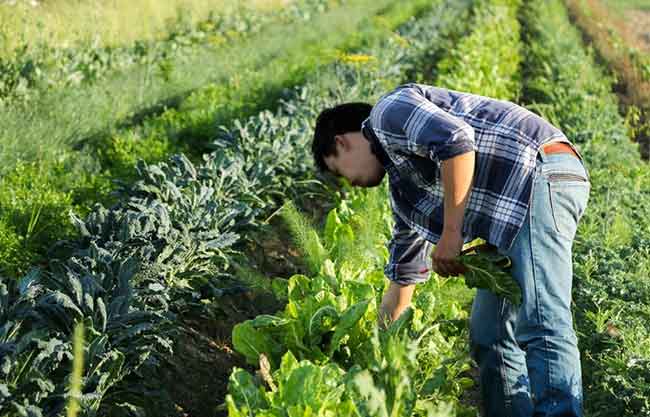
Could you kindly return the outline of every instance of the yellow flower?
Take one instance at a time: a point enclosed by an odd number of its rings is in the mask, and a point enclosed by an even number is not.
[[[365,63],[367,62],[376,60],[377,59],[373,56],[361,54],[339,54],[339,60],[344,63],[357,64]]]

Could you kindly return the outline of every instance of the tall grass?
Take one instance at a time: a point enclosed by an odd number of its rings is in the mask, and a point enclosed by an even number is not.
[[[70,386],[68,403],[67,408],[67,417],[76,417],[80,410],[79,404],[79,400],[81,396],[84,361],[84,327],[83,322],[79,322],[75,325],[73,337],[73,367],[70,378]]]
[[[89,43],[102,46],[117,46],[131,43],[137,40],[157,40],[169,30],[169,26],[180,19],[191,22],[196,22],[207,17],[211,13],[227,16],[234,9],[241,6],[256,10],[265,11],[285,5],[292,0],[255,0],[243,2],[232,0],[140,0],[136,2],[125,0],[100,1],[96,0],[71,2],[60,0],[36,1],[15,0],[0,3],[0,40],[0,58],[10,58],[18,47],[44,44],[50,47],[63,48],[73,47]]]

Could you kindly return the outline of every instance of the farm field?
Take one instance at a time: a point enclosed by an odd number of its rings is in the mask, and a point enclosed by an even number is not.
[[[650,50],[626,23],[628,13],[650,13],[644,2],[550,0],[543,2],[519,0],[323,0],[186,2],[184,11],[172,0],[161,6],[143,1],[141,28],[122,25],[137,17],[118,0],[105,8],[74,9],[59,1],[1,3],[0,71],[0,416],[378,416],[482,416],[476,364],[469,355],[469,319],[476,287],[486,288],[492,279],[471,271],[464,276],[443,278],[432,271],[427,282],[417,285],[411,306],[385,330],[377,326],[382,296],[390,284],[383,272],[394,223],[387,182],[364,190],[316,171],[310,149],[316,117],[322,109],[344,102],[373,102],[400,83],[417,82],[520,103],[562,130],[583,155],[591,177],[591,196],[573,243],[573,318],[581,356],[585,417],[650,416],[650,84]],[[30,19],[30,10],[52,34],[46,39],[20,25]],[[96,31],[81,21],[94,12]],[[70,30],[62,31],[57,19],[71,20]]]

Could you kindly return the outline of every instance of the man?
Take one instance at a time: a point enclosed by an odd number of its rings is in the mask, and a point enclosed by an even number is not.
[[[580,358],[570,310],[572,278],[572,244],[579,221],[586,207],[590,188],[589,176],[578,152],[562,132],[540,117],[513,103],[426,85],[410,83],[400,86],[381,97],[374,107],[365,103],[347,103],[323,111],[317,119],[312,149],[317,167],[346,178],[353,186],[367,187],[378,186],[387,173],[395,225],[389,246],[390,259],[384,270],[391,283],[382,300],[380,319],[395,320],[410,303],[415,285],[427,280],[430,268],[443,277],[461,274],[464,267],[456,260],[464,243],[480,237],[512,260],[512,276],[522,288],[523,304],[517,308],[486,290],[478,290],[473,303],[470,324],[470,339],[473,357],[479,365],[482,395],[487,416],[582,416],[582,392]]]

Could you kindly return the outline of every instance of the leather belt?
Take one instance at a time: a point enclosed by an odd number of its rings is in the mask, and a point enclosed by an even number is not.
[[[545,154],[562,153],[569,153],[576,157],[576,158],[581,159],[568,143],[562,142],[554,142],[549,144],[543,145],[542,148]]]

